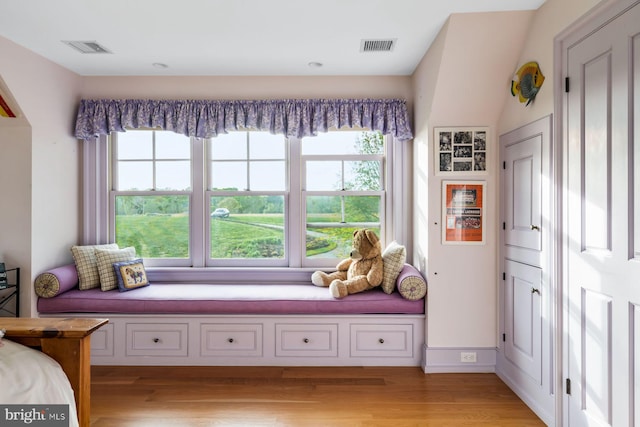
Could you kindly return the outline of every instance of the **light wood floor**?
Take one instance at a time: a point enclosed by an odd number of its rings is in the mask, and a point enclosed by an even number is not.
[[[518,426],[544,426],[541,421],[495,374],[424,374],[420,368],[376,368],[342,367],[336,368],[226,367],[115,367],[93,366],[92,370],[91,423],[92,427],[164,427],[239,426],[246,427],[281,426],[363,427],[376,426]]]

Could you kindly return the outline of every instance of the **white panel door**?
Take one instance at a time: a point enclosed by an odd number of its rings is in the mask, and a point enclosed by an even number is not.
[[[565,206],[566,254],[564,268],[567,283],[565,314],[567,331],[565,361],[571,388],[566,400],[568,424],[572,426],[619,426],[640,425],[640,413],[635,412],[634,374],[640,366],[635,366],[637,325],[635,305],[640,301],[640,261],[633,230],[638,217],[637,175],[640,171],[636,157],[640,147],[633,137],[635,128],[638,133],[638,116],[630,115],[629,106],[634,103],[638,106],[638,96],[630,82],[633,75],[638,76],[638,52],[640,25],[640,5],[604,25],[597,31],[571,45],[566,51],[566,65],[570,88],[566,101],[565,190]]]

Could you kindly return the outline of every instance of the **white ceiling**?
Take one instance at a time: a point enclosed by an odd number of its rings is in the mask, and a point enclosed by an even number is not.
[[[0,0],[0,35],[41,55],[81,75],[401,75],[410,76],[451,13],[537,9],[545,0],[170,0]],[[392,52],[360,53],[361,39],[387,39],[398,39]],[[110,50],[111,54],[83,54],[64,44],[63,40],[95,41]],[[165,69],[153,67],[154,62],[169,65]],[[309,62],[321,62],[322,67],[309,67]]]

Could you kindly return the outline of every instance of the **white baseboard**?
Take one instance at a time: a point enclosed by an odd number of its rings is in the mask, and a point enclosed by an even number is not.
[[[426,373],[494,373],[496,365],[496,348],[431,348],[424,346],[423,371]],[[476,362],[462,362],[462,353],[475,354]]]

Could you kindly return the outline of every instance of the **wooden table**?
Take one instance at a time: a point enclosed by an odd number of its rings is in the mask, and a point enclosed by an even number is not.
[[[59,363],[69,379],[75,395],[80,427],[90,426],[90,336],[95,330],[108,323],[108,319],[76,318],[0,318],[0,328],[5,330],[5,338],[33,348],[37,348],[54,359]]]

